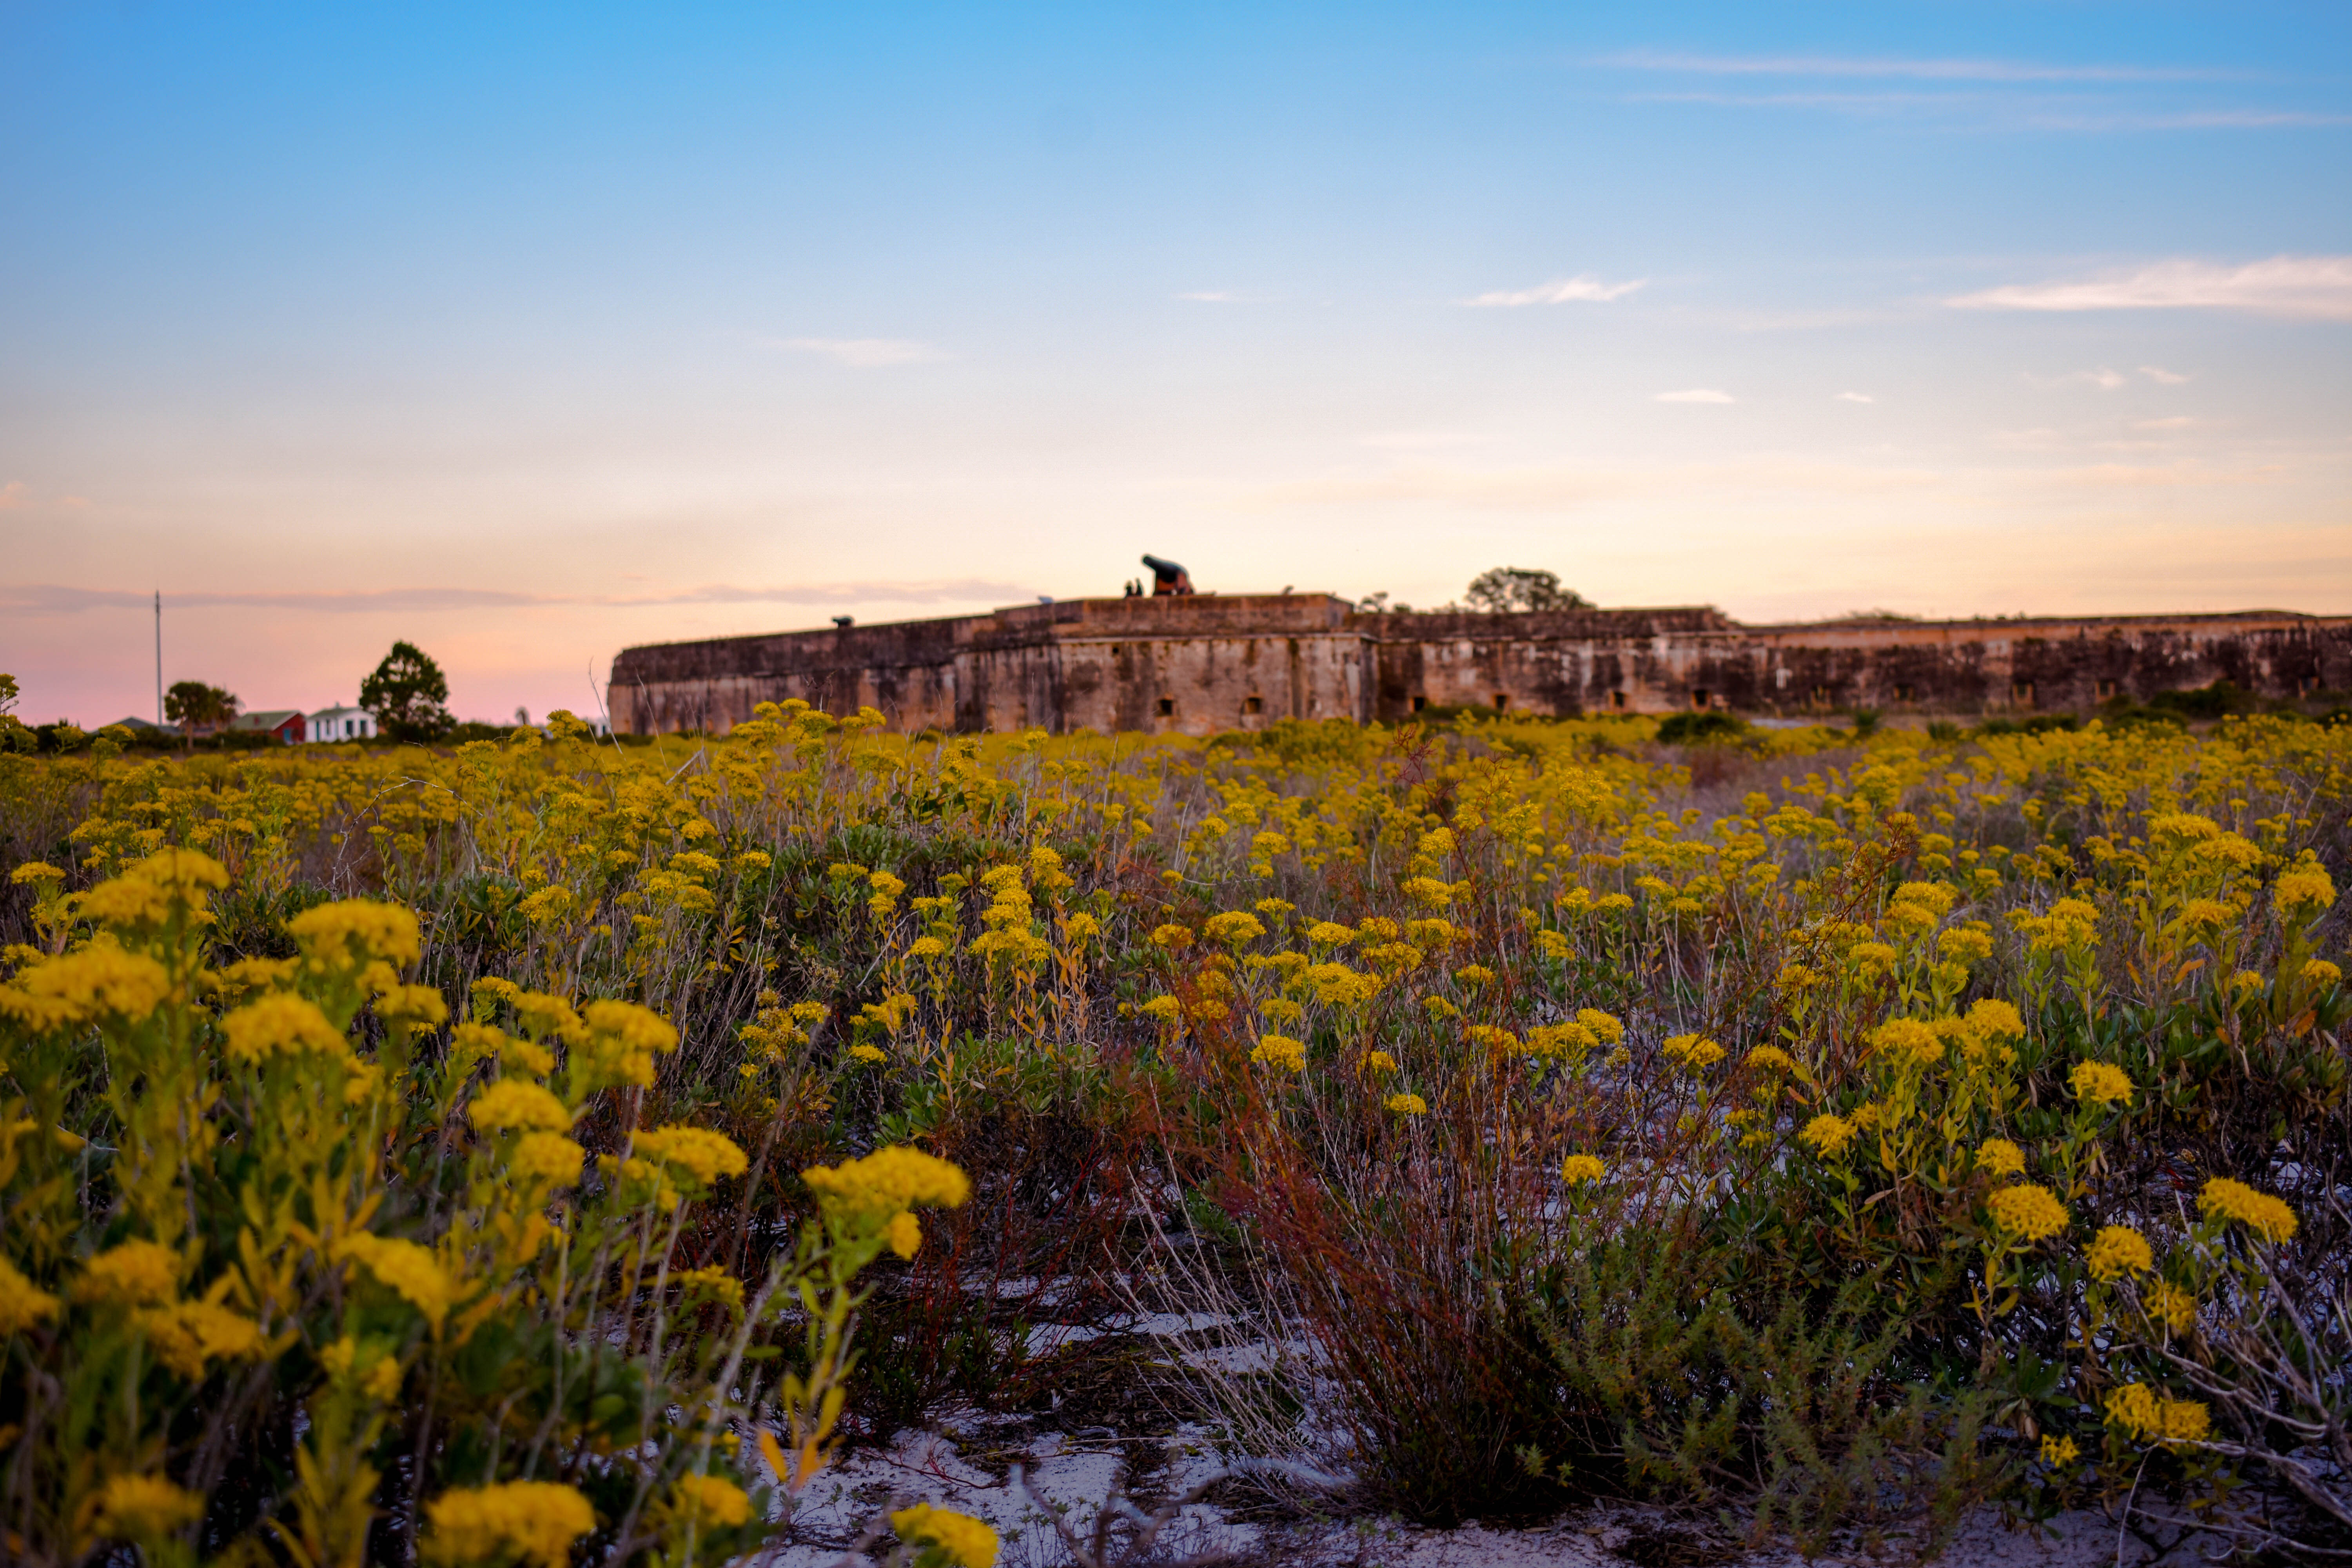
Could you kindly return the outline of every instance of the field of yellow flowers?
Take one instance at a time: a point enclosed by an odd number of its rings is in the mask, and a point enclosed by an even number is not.
[[[1241,1458],[1307,1459],[1346,1474],[1349,1506],[1428,1521],[1538,1515],[1582,1496],[1659,1495],[1734,1510],[1759,1539],[1926,1518],[1932,1534],[1988,1499],[2029,1518],[2090,1505],[2246,1545],[2352,1546],[2352,1139],[2342,983],[2352,729],[2282,719],[1945,739],[1819,729],[1662,748],[1649,721],[1282,725],[1263,735],[910,737],[788,703],[720,738],[620,747],[569,718],[451,752],[320,747],[236,756],[0,755],[0,1540],[15,1563],[718,1563],[778,1542],[836,1454],[940,1409],[1039,1401],[1072,1373],[1033,1321],[1097,1321],[1120,1303],[1227,1310],[1306,1351],[1312,1378],[1222,1379],[1194,1410]],[[878,1510],[857,1549],[932,1567],[995,1560],[988,1526],[912,1495]]]

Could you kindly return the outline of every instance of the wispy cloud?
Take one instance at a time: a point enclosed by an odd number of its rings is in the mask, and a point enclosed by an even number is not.
[[[2055,311],[2168,309],[2216,309],[2307,319],[2352,320],[2352,256],[2281,256],[2236,267],[2189,258],[2175,258],[2085,279],[2006,286],[1947,300],[1946,304],[1959,309]]]
[[[2000,59],[1789,55],[1727,56],[1635,51],[1601,58],[1596,64],[1625,69],[1728,77],[1769,76],[2020,83],[2090,82],[2166,82],[2221,79],[2240,74],[2202,68],[2105,64],[2068,65]]]
[[[1192,302],[1228,304],[1250,304],[1273,302],[1274,296],[1226,290],[1200,290],[1181,292],[1173,297],[1180,300]]]
[[[31,495],[28,488],[20,480],[10,480],[4,486],[0,486],[0,511],[14,510],[30,504]]]
[[[1875,400],[1874,395],[1850,391],[1836,394],[1834,400],[1864,405],[1874,404]]]
[[[888,367],[937,360],[945,357],[932,345],[917,341],[875,338],[837,339],[795,338],[776,341],[773,346],[826,357],[845,367],[862,369]]]
[[[2138,367],[2140,374],[2163,385],[2183,385],[2192,379],[2189,374],[2176,373],[2161,367],[2151,365]]]
[[[1701,388],[1656,394],[1654,400],[1663,403],[1682,404],[1728,405],[1738,401],[1731,395],[1719,390]]]
[[[1035,591],[1024,585],[987,580],[962,579],[924,582],[864,582],[783,586],[707,585],[640,595],[565,595],[446,587],[421,587],[347,593],[304,591],[204,591],[163,594],[166,609],[237,608],[335,613],[394,613],[564,606],[625,608],[706,604],[845,605],[849,604],[1013,604],[1034,600]],[[63,614],[100,609],[150,607],[149,592],[94,589],[55,584],[0,584],[0,611],[20,614]]]
[[[2185,429],[2198,426],[2205,422],[2196,417],[2189,416],[2176,416],[2137,422],[2136,428],[2158,431]]]
[[[1509,308],[1574,302],[1611,302],[1646,286],[1646,278],[1612,284],[1586,273],[1573,278],[1556,279],[1528,289],[1493,291],[1458,301],[1463,306],[1486,308]]]

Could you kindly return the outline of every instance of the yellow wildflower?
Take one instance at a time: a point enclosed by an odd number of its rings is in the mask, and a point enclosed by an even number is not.
[[[1666,1057],[1694,1072],[1708,1068],[1722,1060],[1726,1053],[1722,1045],[1694,1034],[1668,1037],[1663,1042],[1662,1048]]]
[[[890,1513],[892,1529],[908,1543],[928,1543],[938,1548],[956,1568],[993,1568],[999,1548],[998,1536],[989,1525],[971,1516],[921,1503]]]
[[[1154,928],[1150,939],[1152,942],[1173,952],[1190,945],[1193,940],[1193,933],[1187,928],[1178,924],[1169,923]]]
[[[1310,943],[1324,945],[1343,945],[1354,942],[1357,933],[1353,928],[1327,921],[1318,921],[1309,924],[1304,935]]]
[[[834,1167],[815,1166],[804,1170],[802,1174],[828,1212],[845,1217],[866,1216],[880,1224],[906,1209],[923,1206],[960,1207],[970,1196],[970,1182],[959,1167],[910,1146],[898,1145]]]
[[[1580,1022],[1531,1026],[1528,1031],[1524,1047],[1527,1053],[1540,1059],[1563,1059],[1574,1065],[1599,1044],[1598,1037]]]
[[[2325,912],[2335,901],[2336,893],[2327,872],[2315,859],[2303,859],[2280,875],[2273,888],[2273,902],[2281,917],[2287,921],[2308,920]]]
[[[215,1359],[258,1359],[267,1344],[257,1323],[215,1301],[188,1301],[139,1314],[138,1321],[159,1361],[181,1376],[191,1381],[202,1377],[206,1362]]]
[[[1587,1007],[1579,1009],[1575,1020],[1591,1032],[1600,1043],[1613,1046],[1622,1044],[1625,1032],[1622,1023],[1615,1016],[1599,1009]]]
[[[553,1093],[536,1083],[512,1079],[502,1079],[478,1090],[472,1100],[468,1114],[476,1129],[485,1133],[518,1131],[562,1132],[570,1130],[573,1118]]]
[[[456,1294],[453,1283],[429,1250],[413,1242],[360,1232],[341,1237],[331,1249],[332,1258],[360,1262],[378,1281],[416,1307],[437,1335]]]
[[[1465,985],[1481,985],[1492,984],[1496,977],[1495,971],[1483,965],[1470,964],[1458,969],[1454,975],[1456,980]]]
[[[1269,1064],[1282,1070],[1292,1072],[1302,1071],[1306,1065],[1306,1047],[1302,1042],[1287,1037],[1269,1034],[1261,1037],[1250,1058],[1253,1062]]]
[[[2145,1273],[2155,1268],[2152,1250],[2146,1237],[2134,1228],[2122,1226],[2104,1226],[2085,1252],[2086,1263],[2094,1279],[2112,1280],[2128,1273]]]
[[[1927,1068],[1942,1060],[1946,1046],[1932,1026],[1914,1018],[1896,1018],[1886,1021],[1872,1032],[1873,1049],[1899,1067]]]
[[[740,1175],[748,1167],[748,1156],[731,1139],[715,1131],[674,1123],[653,1131],[638,1131],[632,1139],[632,1153],[639,1158],[658,1163],[687,1173],[696,1186],[707,1188],[721,1179]]]
[[[65,956],[41,962],[23,971],[13,983],[0,986],[0,1016],[11,1017],[35,1030],[68,1027],[108,1015],[135,1019],[151,1014],[171,991],[170,977],[162,965],[147,956],[128,952],[107,936]]]
[[[2194,1325],[2198,1301],[2193,1294],[2160,1279],[2148,1286],[2142,1298],[2143,1309],[2151,1321],[2160,1323],[2175,1333],[2185,1333]]]
[[[2129,1100],[2134,1091],[2132,1081],[2124,1069],[2108,1063],[2086,1060],[2076,1064],[2070,1077],[2070,1085],[2077,1100],[2087,1105],[2103,1105]]]
[[[2342,971],[2336,963],[2314,958],[2304,964],[2301,971],[2302,978],[2318,989],[2328,989],[2336,986],[2342,979]]]
[[[2216,1177],[2209,1180],[2199,1195],[2200,1209],[2208,1218],[2217,1216],[2240,1222],[2265,1240],[2278,1243],[2293,1237],[2297,1228],[2297,1217],[2286,1202],[2227,1177]]]
[[[110,1477],[100,1492],[97,1522],[99,1533],[106,1538],[153,1543],[200,1522],[205,1513],[204,1499],[159,1475],[123,1475]]]
[[[358,973],[375,962],[402,967],[416,961],[422,950],[416,916],[404,907],[354,899],[319,906],[289,919],[286,928],[313,965],[335,972]]]
[[[2019,1174],[2024,1170],[2026,1163],[2024,1154],[2018,1145],[2009,1140],[1994,1138],[1984,1141],[1977,1149],[1974,1159],[1976,1167],[1997,1179],[2005,1179]]]
[[[1843,1154],[1854,1140],[1857,1131],[1853,1123],[1834,1114],[1824,1113],[1814,1116],[1799,1134],[1801,1142],[1811,1147],[1823,1157],[1835,1158]]]
[[[1561,1171],[1562,1180],[1570,1185],[1585,1184],[1601,1180],[1606,1173],[1605,1165],[1598,1157],[1586,1153],[1570,1154],[1564,1160]]]
[[[2044,1465],[2053,1469],[2065,1469],[2074,1465],[2080,1458],[2080,1447],[2073,1438],[2046,1435],[2041,1444],[2041,1457]]]
[[[1375,1049],[1367,1054],[1365,1065],[1368,1069],[1384,1075],[1397,1071],[1397,1064],[1393,1057],[1384,1050]]]
[[[518,1140],[507,1163],[509,1169],[528,1181],[542,1184],[572,1185],[581,1179],[584,1156],[582,1145],[558,1132],[542,1131],[528,1132]]]
[[[747,1523],[751,1516],[750,1499],[741,1489],[720,1476],[688,1475],[680,1477],[673,1488],[672,1507],[677,1513],[704,1523],[729,1529]]]
[[[2058,1198],[2043,1186],[2027,1184],[2002,1188],[1992,1194],[1988,1203],[1997,1226],[2004,1232],[2028,1240],[2038,1240],[2063,1230],[2068,1222],[2068,1213]]]
[[[2200,1402],[2167,1400],[2145,1384],[2129,1384],[2112,1390],[2104,1404],[2107,1422],[2133,1439],[2173,1443],[2202,1441],[2210,1433],[2210,1410]]]
[[[168,1302],[176,1296],[182,1260],[176,1253],[151,1240],[133,1237],[91,1258],[73,1288],[72,1295],[78,1301],[144,1307]]]
[[[1204,930],[1210,940],[1233,947],[1238,947],[1262,938],[1266,931],[1264,924],[1255,916],[1245,912],[1229,911],[1212,916],[1204,924]]]
[[[892,1218],[886,1229],[885,1238],[893,1252],[903,1259],[911,1259],[919,1249],[922,1240],[920,1224],[912,1213],[903,1211]]]
[[[37,1322],[54,1318],[60,1305],[58,1298],[34,1286],[32,1282],[5,1258],[0,1258],[0,1340],[6,1340]]]
[[[592,1082],[651,1087],[654,1077],[653,1057],[675,1050],[678,1040],[675,1028],[658,1016],[637,1005],[607,998],[590,1003],[577,1017],[568,1016],[572,1010],[551,998],[562,1011],[547,1010],[545,1032],[568,1037],[584,1034],[585,1058]]]
[[[315,1003],[296,994],[273,992],[228,1014],[222,1023],[226,1055],[233,1061],[250,1067],[274,1055],[292,1056],[302,1053],[344,1054],[348,1044]]]
[[[586,1498],[570,1486],[542,1481],[512,1481],[473,1489],[452,1489],[425,1503],[425,1511],[431,1527],[422,1550],[426,1562],[453,1568],[518,1558],[539,1568],[565,1568],[573,1542],[594,1528],[595,1515]]]
[[[1425,1114],[1428,1108],[1424,1100],[1416,1093],[1402,1092],[1389,1096],[1384,1102],[1387,1109],[1392,1112],[1407,1116],[1418,1116]]]
[[[1796,1062],[1786,1051],[1775,1046],[1766,1045],[1753,1047],[1744,1058],[1745,1065],[1759,1071],[1780,1074],[1793,1072],[1796,1068]]]

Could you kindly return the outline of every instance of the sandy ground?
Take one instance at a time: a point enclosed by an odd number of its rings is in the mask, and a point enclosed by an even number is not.
[[[771,1561],[779,1568],[828,1568],[878,1561],[847,1550],[888,1510],[922,1500],[987,1519],[1004,1541],[1002,1568],[1058,1568],[1077,1561],[1059,1539],[1053,1514],[1086,1542],[1108,1502],[1116,1509],[1129,1480],[1152,1501],[1181,1497],[1226,1470],[1210,1431],[1171,1416],[1167,1380],[1196,1385],[1200,1373],[1248,1373],[1284,1360],[1297,1372],[1300,1348],[1237,1338],[1229,1321],[1204,1314],[1139,1313],[1106,1331],[1048,1326],[1032,1331],[1032,1354],[1061,1353],[1050,1405],[1024,1412],[946,1411],[928,1430],[900,1432],[887,1447],[855,1450],[814,1482],[795,1514],[793,1542]],[[1129,1516],[1100,1568],[1223,1563],[1248,1568],[1798,1568],[1807,1561],[1784,1546],[1750,1551],[1709,1521],[1635,1505],[1597,1503],[1530,1528],[1420,1529],[1386,1519],[1268,1521],[1262,1491],[1223,1486],[1168,1516],[1148,1550],[1138,1550]],[[2139,1568],[2156,1555],[2101,1513],[2066,1514],[2038,1530],[2007,1526],[1996,1510],[1969,1517],[1938,1560],[1952,1568]],[[1919,1562],[1919,1539],[1891,1531],[1883,1540],[1854,1539],[1813,1563],[1888,1568]],[[2167,1565],[2196,1563],[2195,1542],[2165,1555]]]
[[[1371,1568],[1797,1568],[1806,1561],[1787,1549],[1744,1551],[1699,1524],[1655,1509],[1610,1504],[1579,1510],[1534,1528],[1421,1530],[1387,1521],[1266,1524],[1236,1518],[1204,1501],[1181,1510],[1150,1552],[1127,1554],[1115,1547],[1105,1562],[1142,1565],[1189,1562]],[[998,1446],[983,1425],[960,1432],[905,1432],[887,1450],[856,1453],[815,1483],[796,1519],[798,1542],[774,1559],[780,1568],[832,1568],[868,1522],[891,1507],[920,1500],[977,1515],[994,1524],[1005,1542],[1004,1568],[1044,1568],[1071,1562],[1040,1504],[1058,1510],[1084,1539],[1129,1464],[1124,1445],[1107,1434],[1087,1437],[1055,1433],[1011,1447]],[[1958,1568],[2090,1568],[2094,1564],[2147,1564],[2151,1553],[2100,1514],[2065,1515],[2038,1532],[2007,1528],[1990,1509],[1969,1520],[1939,1561]],[[1179,1433],[1171,1447],[1179,1455],[1156,1479],[1155,1490],[1175,1495],[1221,1468],[1196,1433]],[[1914,1542],[1894,1535],[1866,1551],[1862,1542],[1812,1560],[1818,1563],[1889,1568],[1918,1561]],[[1013,1466],[1019,1466],[1028,1488],[1015,1489]],[[877,1559],[855,1553],[845,1560],[862,1566]]]

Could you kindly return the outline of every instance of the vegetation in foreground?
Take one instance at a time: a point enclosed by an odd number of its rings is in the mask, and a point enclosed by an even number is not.
[[[1025,1352],[1033,1320],[1088,1321],[1138,1298],[1240,1308],[1267,1338],[1311,1346],[1282,1380],[1227,1380],[1216,1415],[1235,1451],[1344,1466],[1360,1505],[1429,1521],[1542,1512],[1580,1496],[1647,1494],[1735,1510],[1759,1536],[1955,1516],[1988,1498],[2031,1516],[2084,1503],[2323,1550],[2352,1535],[2343,915],[2352,729],[2272,718],[1953,739],[1815,730],[1660,746],[1647,721],[1280,726],[1260,736],[907,738],[788,704],[719,740],[598,744],[568,715],[500,743],[167,758],[0,755],[0,829],[11,841],[0,1022],[0,1527],[20,1562],[717,1563],[777,1540],[835,1449],[941,1407],[1032,1399],[1064,1366]],[[992,1560],[986,1527],[909,1499],[875,1537],[929,1564]]]

